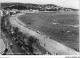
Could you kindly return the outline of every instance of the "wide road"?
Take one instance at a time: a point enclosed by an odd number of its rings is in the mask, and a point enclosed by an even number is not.
[[[80,53],[66,46],[65,45],[58,42],[52,39],[48,38],[44,35],[37,33],[36,30],[34,32],[33,29],[25,27],[26,25],[19,20],[18,17],[19,16],[24,14],[18,14],[16,15],[15,15],[11,17],[9,18],[11,19],[9,19],[12,25],[12,26],[17,27],[18,27],[20,31],[26,34],[28,34],[34,36],[38,39],[39,39],[40,45],[52,54],[56,53],[62,55],[80,55]]]

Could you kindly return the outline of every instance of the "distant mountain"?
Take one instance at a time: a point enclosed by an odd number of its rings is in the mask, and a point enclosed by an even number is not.
[[[4,9],[14,9],[25,10],[23,9],[29,10],[30,9],[42,11],[78,11],[78,9],[75,9],[63,7],[52,4],[43,4],[45,5],[41,4],[37,4],[27,3],[16,3],[12,2],[10,3],[1,3],[1,8]]]

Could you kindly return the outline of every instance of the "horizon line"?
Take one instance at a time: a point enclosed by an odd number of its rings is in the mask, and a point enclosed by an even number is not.
[[[28,3],[20,2],[16,2],[4,1],[5,2],[0,2],[1,3],[18,3],[29,4],[33,4],[42,5],[51,4],[49,3],[43,3],[45,4],[37,3]],[[59,6],[65,8],[70,8],[72,7],[66,7],[55,4],[51,3],[53,5]],[[71,8],[73,9],[77,9],[79,8]]]

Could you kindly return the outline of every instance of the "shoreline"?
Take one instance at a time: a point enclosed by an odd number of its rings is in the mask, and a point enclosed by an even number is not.
[[[35,32],[36,32],[28,28],[25,28],[23,25],[22,26],[16,20],[20,20],[17,17],[19,17],[17,15],[19,15],[19,14],[16,15],[10,18],[11,21],[13,21],[13,22],[11,22],[13,26],[18,27],[20,29],[20,31],[24,32],[26,34],[27,33],[38,38],[40,43],[40,42],[42,47],[43,47],[49,51],[50,51],[51,54],[56,53],[56,52],[60,54],[64,54],[65,55],[65,54],[68,55],[68,54],[80,54],[78,52],[73,50],[74,50],[66,46],[64,46],[64,45],[56,41],[52,40],[50,38],[46,38],[46,41],[45,42],[47,46],[45,47],[43,41],[44,41],[44,35],[42,35]],[[59,46],[64,47],[64,49],[61,48],[58,48]],[[67,52],[65,49],[69,49],[70,51]],[[54,47],[55,43],[57,46]],[[15,20],[13,20],[13,17]],[[50,47],[53,47],[53,48],[50,48]],[[56,50],[56,51],[53,51],[53,50]],[[61,50],[64,50],[64,51],[61,51]],[[16,18],[15,16],[17,16]],[[50,45],[48,43],[50,43]],[[52,43],[54,43],[53,45]],[[51,44],[52,46],[50,46]],[[15,22],[13,23],[13,22]],[[27,31],[25,32],[25,31]],[[41,38],[43,38],[41,39]],[[47,42],[47,41],[49,41]],[[12,19],[12,20],[11,19]],[[22,23],[22,22],[21,22]],[[15,23],[15,24],[14,23]],[[49,46],[50,46],[50,47]],[[57,47],[58,46],[58,47]],[[56,49],[57,48],[57,49]]]

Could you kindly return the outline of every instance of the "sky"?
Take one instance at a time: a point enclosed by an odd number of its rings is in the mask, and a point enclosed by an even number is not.
[[[78,0],[0,0],[0,4],[2,2],[17,2],[28,3],[41,4],[55,4],[59,6],[72,8],[79,9],[79,3],[80,1]]]

